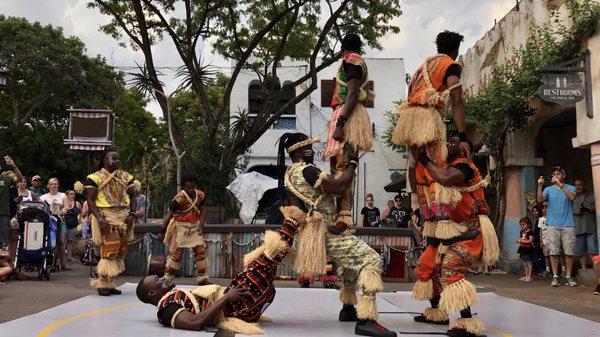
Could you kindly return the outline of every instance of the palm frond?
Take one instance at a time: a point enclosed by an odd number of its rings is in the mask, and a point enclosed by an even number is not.
[[[139,65],[136,61],[136,63],[138,70],[137,72],[128,72],[127,74],[130,78],[127,83],[137,89],[145,95],[150,96],[156,98],[155,89],[155,84],[157,83],[162,86],[165,84],[157,78],[153,79],[145,63],[143,65]],[[162,73],[157,70],[157,76],[162,75]]]

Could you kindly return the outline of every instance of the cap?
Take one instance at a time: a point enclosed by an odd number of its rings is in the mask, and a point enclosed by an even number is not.
[[[565,169],[563,167],[559,166],[555,166],[553,167],[551,172],[558,171],[564,174],[566,174]]]
[[[39,180],[43,179],[40,177],[42,176],[36,175],[32,177],[31,182],[38,180]]]

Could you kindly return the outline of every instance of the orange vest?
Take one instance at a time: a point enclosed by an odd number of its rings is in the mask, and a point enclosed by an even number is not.
[[[430,81],[432,86],[436,91],[441,93],[447,89],[447,87],[444,83],[444,77],[448,69],[451,65],[456,64],[462,68],[458,63],[453,60],[447,55],[443,54],[433,58],[428,64],[428,72]],[[408,99],[409,105],[426,105],[426,102],[422,101],[423,92],[428,88],[423,75],[423,66],[420,66],[417,71],[413,75],[409,86]],[[436,107],[441,109],[444,108],[444,102],[440,100],[437,102]]]
[[[482,214],[487,216],[489,213],[489,208],[485,200],[484,188],[482,187],[472,192],[461,192],[462,198],[458,204],[451,212],[452,221],[459,223],[472,219]],[[469,181],[465,181],[456,187],[466,187],[473,186],[479,183],[482,179],[479,171],[475,164],[471,160],[467,158],[460,157],[451,162],[449,165],[454,166],[461,163],[467,164],[474,172],[473,178]]]

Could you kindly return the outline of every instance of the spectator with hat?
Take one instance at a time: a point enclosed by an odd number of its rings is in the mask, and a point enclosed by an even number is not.
[[[559,258],[561,254],[561,246],[566,257],[566,275],[565,284],[569,286],[577,286],[577,282],[572,277],[574,248],[575,246],[575,223],[573,215],[573,202],[576,198],[576,191],[575,186],[564,183],[566,172],[562,167],[557,166],[552,169],[551,186],[544,188],[545,180],[543,176],[538,179],[537,196],[537,201],[541,203],[548,201],[548,207],[546,220],[550,258],[553,275],[551,286],[555,287],[559,286],[559,272],[558,268]]]
[[[42,186],[42,180],[41,176],[37,175],[34,175],[31,180],[31,185],[28,189],[32,192],[38,197],[39,197],[47,193],[46,188],[45,190]]]

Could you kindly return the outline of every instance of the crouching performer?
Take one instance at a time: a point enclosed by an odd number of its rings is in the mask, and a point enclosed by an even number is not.
[[[242,334],[264,334],[258,323],[265,309],[272,303],[275,296],[274,279],[276,275],[277,267],[289,251],[298,228],[299,223],[292,219],[286,217],[281,227],[276,231],[266,231],[264,244],[248,254],[244,258],[245,269],[236,276],[227,288],[214,284],[200,286],[194,289],[174,289],[174,285],[164,278],[160,278],[155,275],[146,277],[138,284],[136,292],[138,297],[142,302],[154,305],[158,308],[157,316],[160,324],[174,328],[188,330],[202,330],[208,327],[214,327]]]
[[[197,180],[191,177],[183,179],[183,189],[173,199],[163,222],[163,231],[165,234],[164,243],[168,250],[168,255],[165,267],[165,272],[164,279],[168,284],[173,282],[175,273],[180,267],[184,248],[188,248],[193,249],[195,264],[197,272],[197,281],[198,285],[204,285],[208,284],[206,251],[206,244],[203,233],[203,229],[206,216],[206,208],[202,205],[206,195],[201,190],[197,189]]]
[[[357,156],[356,152],[351,155],[343,171],[335,177],[324,172],[313,165],[314,152],[311,145],[320,139],[310,139],[302,133],[283,134],[279,141],[278,166],[282,172],[285,165],[285,150],[293,162],[279,178],[284,180],[289,206],[281,208],[283,216],[304,224],[299,232],[294,267],[298,274],[307,275],[318,275],[323,273],[327,257],[331,258],[336,264],[343,283],[340,294],[340,299],[343,304],[339,317],[340,321],[356,321],[355,331],[357,335],[389,337],[398,335],[377,323],[378,313],[375,299],[376,293],[383,289],[381,274],[381,259],[378,253],[361,240],[357,238],[347,224],[336,221],[339,215],[333,196],[345,193],[353,180],[357,163]],[[359,300],[356,293],[357,289],[362,292]]]
[[[412,295],[413,299],[430,301],[432,307],[425,309],[422,315],[415,317],[415,321],[423,323],[449,324],[448,312],[460,312],[461,317],[452,322],[446,335],[456,337],[473,337],[483,332],[485,328],[480,320],[472,316],[470,306],[477,301],[476,289],[473,284],[465,279],[464,273],[473,263],[494,264],[499,258],[498,240],[493,226],[488,217],[489,209],[484,197],[484,189],[488,183],[487,179],[482,179],[478,170],[472,161],[465,156],[460,147],[460,139],[452,136],[447,143],[448,153],[447,165],[434,162],[426,153],[434,150],[432,146],[418,153],[413,149],[413,157],[418,159],[416,166],[416,181],[420,210],[425,219],[423,235],[427,237],[428,247],[420,258],[416,273],[418,280],[414,286]],[[439,277],[443,278],[445,285],[444,290]]]

